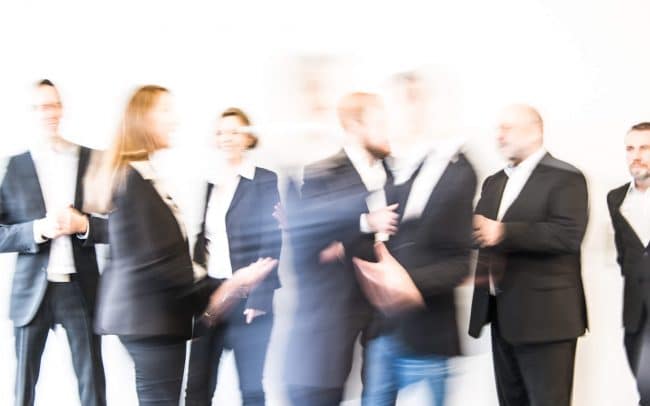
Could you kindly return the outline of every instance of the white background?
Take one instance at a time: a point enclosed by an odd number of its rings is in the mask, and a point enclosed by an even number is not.
[[[372,88],[390,73],[427,64],[445,72],[444,97],[456,106],[450,119],[456,131],[473,140],[475,164],[483,177],[501,165],[493,145],[494,115],[501,106],[519,100],[537,105],[545,119],[547,148],[555,155],[580,167],[589,179],[592,217],[584,247],[584,275],[590,318],[590,333],[579,341],[573,404],[581,406],[635,405],[637,396],[623,353],[621,321],[621,278],[614,262],[612,236],[605,204],[605,192],[627,180],[621,137],[632,124],[650,120],[650,57],[648,52],[650,4],[647,0],[618,0],[368,1],[174,1],[49,2],[3,0],[0,4],[0,155],[8,155],[25,147],[29,134],[29,85],[45,76],[59,85],[65,105],[64,133],[71,139],[96,148],[106,146],[129,91],[139,84],[158,83],[174,91],[181,122],[176,143],[178,169],[195,165],[194,148],[202,145],[210,131],[216,111],[233,104],[250,110],[259,125],[292,119],[275,101],[286,97],[279,84],[291,79],[277,61],[288,55],[308,53],[342,55],[353,61],[350,88]],[[478,342],[467,340],[471,356],[459,361],[459,371],[452,383],[450,405],[496,405],[486,338]],[[37,394],[38,405],[74,405],[78,400],[64,332],[58,331],[48,342]],[[12,258],[4,255],[0,265],[0,404],[11,404],[14,366],[12,326],[7,317]],[[135,404],[133,378],[128,359],[118,344],[109,339],[104,346],[110,405]],[[269,359],[267,383],[271,404],[283,404],[278,380],[285,320],[278,322]],[[218,387],[219,404],[237,404],[238,393],[229,358]],[[309,146],[287,135],[274,139],[274,145],[300,151]],[[290,294],[282,292],[278,298],[278,312],[290,305]],[[459,292],[466,311],[468,290]],[[418,394],[401,403],[417,405]],[[358,394],[358,385],[352,385],[351,396]]]

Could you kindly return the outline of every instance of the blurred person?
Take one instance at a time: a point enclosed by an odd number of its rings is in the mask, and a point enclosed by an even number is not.
[[[344,386],[351,369],[355,342],[369,322],[370,308],[359,287],[351,260],[352,256],[374,261],[373,244],[376,238],[385,239],[396,231],[396,206],[387,206],[383,190],[386,174],[382,161],[388,154],[389,148],[386,135],[384,106],[379,96],[367,93],[352,93],[344,96],[338,105],[338,115],[345,139],[344,149],[329,158],[307,166],[304,171],[304,182],[300,190],[300,201],[293,206],[289,200],[287,207],[289,231],[297,283],[297,306],[293,327],[289,334],[288,359],[285,372],[290,404],[303,406],[340,404],[343,397]]]
[[[462,140],[437,133],[427,133],[425,105],[428,97],[422,78],[413,73],[398,75],[393,81],[397,105],[411,113],[412,120],[404,123],[403,131],[391,133],[391,145],[400,144],[400,148],[390,148],[401,153],[387,158],[389,171],[385,191],[388,203],[397,205],[399,231],[384,244],[380,242],[376,247],[378,264],[354,258],[364,292],[375,308],[373,322],[368,330],[364,364],[363,405],[394,405],[400,388],[425,380],[438,406],[444,405],[448,370],[448,359],[461,353],[457,323],[454,290],[469,274],[472,231],[473,197],[476,191],[476,175],[471,165],[461,151]]]
[[[564,406],[571,403],[577,337],[583,335],[587,327],[587,314],[581,272],[581,246],[588,220],[588,198],[585,178],[578,169],[551,156],[543,147],[543,120],[535,109],[526,105],[513,105],[506,108],[499,117],[497,141],[500,152],[509,163],[506,168],[490,176],[484,181],[474,220],[474,236],[476,244],[480,246],[469,330],[470,335],[477,338],[485,324],[491,323],[492,349],[499,404],[506,405]]]
[[[105,405],[105,380],[101,354],[101,339],[92,332],[92,324],[97,282],[99,275],[94,243],[106,231],[106,221],[82,212],[85,191],[82,182],[91,154],[89,149],[72,143],[62,137],[59,129],[63,108],[59,92],[51,81],[43,79],[34,88],[34,109],[38,122],[39,135],[30,150],[10,158],[0,190],[0,252],[18,252],[11,292],[10,317],[14,325],[16,358],[15,405],[33,405],[43,352],[49,331],[59,325],[65,329],[68,340],[82,406]]]
[[[207,269],[209,285],[216,286],[262,258],[273,258],[279,260],[281,245],[281,232],[273,216],[274,209],[280,202],[276,173],[256,166],[247,151],[255,147],[258,141],[256,136],[246,130],[251,124],[247,115],[241,109],[231,108],[221,113],[216,130],[216,146],[224,165],[212,174],[207,186],[202,227],[194,247],[194,260]],[[186,406],[210,405],[217,383],[219,361],[224,348],[233,350],[236,362],[243,405],[265,405],[265,397],[262,380],[267,350],[273,324],[273,303],[274,291],[281,286],[276,270],[246,297],[240,300],[219,323],[192,341],[185,401]]]
[[[646,275],[650,267],[649,253],[650,235],[650,205],[648,189],[650,185],[650,122],[644,122],[633,126],[626,134],[624,140],[627,163],[631,177],[631,181],[609,192],[607,198],[608,207],[614,229],[618,263],[625,281],[623,297],[623,323],[625,331],[624,343],[629,364],[637,382],[641,396],[640,405],[650,405],[650,369],[645,366],[650,360],[650,333],[647,320],[647,297]]]
[[[191,336],[193,315],[203,304],[194,281],[203,278],[204,270],[192,264],[184,225],[178,209],[155,167],[155,153],[169,146],[169,135],[174,130],[176,121],[173,111],[171,95],[165,88],[151,85],[139,88],[131,97],[124,112],[117,136],[96,178],[87,181],[105,194],[95,204],[103,211],[109,211],[108,236],[110,243],[110,260],[100,279],[95,330],[100,333],[117,335],[134,361],[136,388],[140,405],[178,405],[180,399],[187,339]],[[256,285],[258,279],[270,271],[270,260],[260,262],[221,284],[211,296],[203,318],[208,323],[215,323],[238,298]]]

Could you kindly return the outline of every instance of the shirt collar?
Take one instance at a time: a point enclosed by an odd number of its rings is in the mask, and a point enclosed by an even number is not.
[[[515,166],[511,164],[507,165],[504,169],[504,171],[509,178],[515,173],[524,172],[528,173],[532,173],[534,169],[545,156],[547,152],[544,147],[540,147],[539,149],[532,154],[517,165]]]
[[[142,177],[146,180],[153,180],[157,179],[157,175],[155,170],[153,166],[149,160],[142,160],[140,161],[133,161],[129,162],[130,166],[139,172]]]
[[[240,176],[245,178],[249,180],[253,180],[255,173],[255,166],[251,160],[249,159],[245,159],[238,167],[236,173]]]
[[[73,143],[63,143],[55,144],[49,140],[45,140],[45,141],[32,145],[29,150],[32,157],[39,157],[52,154],[68,156],[77,156],[79,150],[79,146]]]
[[[361,169],[365,170],[373,167],[377,164],[381,164],[381,160],[377,159],[370,163],[367,158],[367,154],[362,147],[356,144],[348,144],[343,147],[346,154],[354,166],[357,170]]]
[[[412,175],[420,166],[424,160],[431,156],[435,156],[436,159],[443,161],[455,161],[458,155],[461,151],[466,141],[461,137],[452,137],[452,138],[425,143],[415,143],[411,146],[403,150],[399,155],[393,156],[389,156],[386,161],[389,168],[395,177],[395,183],[400,184],[400,180],[409,179]]]
[[[256,168],[254,161],[250,157],[246,156],[238,166],[233,170],[227,167],[223,161],[213,167],[209,171],[211,175],[207,177],[209,182],[215,184],[223,184],[224,182],[228,183],[227,174],[234,174],[236,178],[238,176],[250,180],[254,179]]]
[[[633,179],[631,179],[630,183],[627,190],[627,194],[625,195],[638,194],[643,194],[648,193],[649,190],[650,192],[650,188],[645,190],[645,192],[638,189],[635,184],[635,180]]]

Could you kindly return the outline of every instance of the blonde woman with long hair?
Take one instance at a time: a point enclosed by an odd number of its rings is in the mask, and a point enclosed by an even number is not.
[[[194,267],[190,256],[185,228],[176,205],[170,196],[150,159],[157,151],[169,147],[169,134],[174,130],[176,122],[169,90],[159,86],[145,86],[138,89],[131,97],[124,112],[118,133],[100,171],[95,174],[93,186],[106,192],[96,205],[109,213],[108,238],[110,245],[110,261],[100,279],[97,315],[95,328],[98,333],[117,335],[134,361],[137,393],[140,405],[178,405],[185,361],[185,345],[192,332],[192,319],[197,307]],[[275,260],[265,259],[259,261],[247,272],[222,284],[211,297],[203,318],[209,323],[213,323],[237,297],[254,287],[275,265]]]

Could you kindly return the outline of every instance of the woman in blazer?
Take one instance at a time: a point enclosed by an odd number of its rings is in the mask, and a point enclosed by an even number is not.
[[[171,106],[171,97],[167,89],[157,86],[144,86],[134,93],[125,110],[119,132],[98,178],[107,180],[94,185],[109,184],[108,193],[98,204],[109,210],[108,237],[110,244],[110,260],[100,279],[95,330],[99,333],[117,335],[134,361],[137,393],[140,405],[178,405],[181,392],[186,342],[192,333],[193,295],[194,272],[184,227],[179,212],[150,158],[157,151],[169,146],[169,133],[174,129],[175,121]],[[248,272],[247,278],[241,278],[219,287],[220,302],[244,285],[255,286],[255,281]],[[213,302],[210,311],[215,311]]]
[[[281,247],[281,233],[273,214],[275,206],[279,203],[279,198],[276,174],[268,170],[256,167],[245,152],[257,145],[257,138],[245,129],[251,124],[245,113],[239,109],[231,108],[220,114],[216,136],[218,160],[224,164],[213,175],[207,186],[203,223],[194,248],[194,261],[206,267],[208,274],[208,283],[216,286],[246,270],[260,258],[279,258]],[[277,271],[272,271],[260,284],[222,316],[217,324],[192,341],[185,404],[189,406],[210,405],[216,385],[219,360],[224,348],[233,350],[238,372],[243,405],[265,405],[265,397],[262,382],[265,359],[273,322],[272,305],[274,290],[280,286]]]

